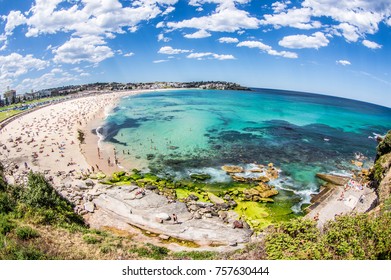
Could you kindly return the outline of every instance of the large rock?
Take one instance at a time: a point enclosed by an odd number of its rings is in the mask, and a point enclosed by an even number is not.
[[[228,173],[240,173],[244,172],[244,169],[242,167],[238,166],[232,166],[224,165],[226,166],[222,166],[222,170],[223,170]]]
[[[244,194],[246,199],[258,202],[258,201],[267,202],[273,202],[273,200],[267,199],[278,194],[279,192],[275,189],[268,185],[264,183],[260,183],[259,186],[252,188],[244,190],[243,193]]]
[[[89,179],[85,180],[85,182],[86,186],[91,187],[92,187],[96,184],[90,179]]]
[[[213,203],[216,204],[223,204],[225,201],[221,198],[220,198],[215,195],[211,193],[208,193],[209,200]]]
[[[317,173],[316,176],[324,181],[325,181],[332,184],[342,186],[346,184],[350,178],[348,177],[336,175],[320,173]]]
[[[79,181],[75,181],[75,184],[74,182],[75,187],[81,190],[91,189],[89,188],[91,187],[88,187],[84,181],[78,180]]]
[[[169,216],[167,213],[159,213],[157,214],[156,214],[155,218],[160,220],[167,221],[171,220],[170,214]]]
[[[88,202],[84,204],[84,209],[89,212],[92,213],[94,212],[95,208],[95,206],[93,202]]]

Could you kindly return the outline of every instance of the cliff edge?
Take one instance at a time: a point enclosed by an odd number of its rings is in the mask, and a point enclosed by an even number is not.
[[[374,165],[371,170],[369,176],[371,180],[371,187],[375,189],[378,195],[379,201],[380,206],[390,197],[391,193],[391,130],[382,138],[378,139],[379,143],[377,147],[377,152],[376,159]]]

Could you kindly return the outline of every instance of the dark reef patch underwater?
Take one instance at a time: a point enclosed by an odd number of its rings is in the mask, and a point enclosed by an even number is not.
[[[191,174],[209,174],[211,178],[201,183],[218,193],[219,183],[223,191],[230,183],[231,178],[220,168],[225,165],[238,165],[249,169],[254,164],[267,164],[271,162],[281,170],[279,178],[268,182],[280,192],[274,199],[275,203],[246,202],[239,212],[258,212],[247,214],[262,217],[274,216],[290,218],[293,212],[300,215],[302,206],[308,203],[312,194],[317,192],[320,185],[314,175],[319,172],[350,173],[355,167],[351,162],[357,154],[365,156],[364,167],[373,163],[377,142],[372,137],[374,133],[385,134],[391,127],[391,109],[367,103],[334,97],[304,93],[262,89],[254,89],[254,91],[178,90],[153,92],[123,98],[115,109],[110,114],[99,131],[106,141],[114,144],[122,162],[141,162],[153,173],[178,179],[189,179]],[[188,193],[177,190],[181,197]]]

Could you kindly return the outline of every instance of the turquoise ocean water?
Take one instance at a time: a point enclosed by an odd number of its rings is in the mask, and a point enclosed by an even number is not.
[[[299,211],[301,204],[309,202],[310,194],[317,192],[320,185],[314,175],[318,172],[349,173],[354,167],[351,162],[359,152],[367,157],[366,164],[373,162],[377,143],[372,139],[373,133],[384,134],[391,128],[391,109],[371,104],[340,98],[304,93],[262,89],[254,89],[254,91],[176,90],[168,91],[159,91],[123,98],[98,130],[104,141],[114,144],[122,162],[135,163],[158,173],[179,177],[187,177],[190,173],[199,172],[209,173],[214,181],[226,181],[230,178],[221,171],[221,166],[229,164],[249,166],[254,163],[265,164],[272,162],[281,169],[281,177],[272,183],[288,197],[296,201],[294,210]]]

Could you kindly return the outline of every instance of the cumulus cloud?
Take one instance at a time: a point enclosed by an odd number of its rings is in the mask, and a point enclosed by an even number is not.
[[[237,47],[242,47],[255,48],[259,49],[264,52],[270,55],[275,56],[280,56],[285,58],[289,58],[293,59],[298,58],[298,56],[295,52],[281,51],[272,50],[274,49],[270,46],[263,43],[259,41],[244,41],[237,44]]]
[[[291,1],[280,2],[278,1],[272,4],[272,8],[275,14],[276,13],[280,13],[284,11],[285,11],[289,4],[291,4]]]
[[[323,27],[319,20],[322,18],[328,18],[332,20],[327,27],[332,30],[334,30],[334,34],[342,36],[349,42],[356,42],[359,38],[363,38],[367,34],[373,34],[377,32],[381,22],[388,24],[391,22],[391,1],[387,0],[366,0],[348,1],[326,0],[303,0],[300,7],[294,6],[287,9],[287,2],[275,2],[271,7],[275,10],[273,14],[265,14],[260,24],[268,24],[278,28],[283,26],[301,29],[315,29]]]
[[[0,56],[0,80],[12,79],[17,78],[31,70],[41,70],[47,67],[49,63],[43,60],[35,58],[31,54],[24,56],[20,54],[16,53],[11,53],[10,55],[4,56]]]
[[[13,31],[16,27],[26,23],[26,17],[19,11],[12,11],[8,14],[9,15],[3,18],[7,21],[7,22],[4,29],[5,30],[5,34],[8,35],[8,36],[13,34]]]
[[[201,52],[199,53],[192,53],[187,56],[187,58],[201,60],[208,58],[206,59],[228,60],[233,60],[236,58],[232,55],[221,54],[217,54],[210,52]]]
[[[190,52],[190,50],[180,49],[175,49],[170,46],[165,46],[161,48],[160,48],[158,52],[158,53],[162,54],[175,55],[175,54],[188,53]]]
[[[362,43],[362,44],[368,48],[373,49],[378,49],[382,48],[382,45],[379,44],[375,42],[367,40],[363,40]]]
[[[271,46],[265,44],[259,41],[244,41],[237,44],[237,47],[244,47],[253,48],[257,48],[264,51],[267,51],[272,49]]]
[[[61,46],[51,51],[55,54],[54,62],[59,63],[64,63],[75,64],[83,62],[88,62],[96,64],[106,59],[114,56],[114,52],[112,51],[110,47],[106,46],[106,42],[102,38],[98,36],[86,36],[82,37],[74,37],[69,40]]]
[[[37,78],[27,78],[22,81],[15,89],[19,92],[27,92],[31,90],[31,89],[38,90],[46,88],[51,88],[56,87],[73,82],[79,80],[78,76],[88,76],[89,74],[84,72],[73,75],[66,71],[56,68],[54,68],[49,72],[42,75]]]
[[[311,18],[312,14],[312,10],[309,8],[302,8],[300,9],[291,9],[285,12],[274,14],[270,14],[264,15],[264,19],[259,22],[264,25],[268,25],[268,24],[272,25],[276,28],[283,27],[292,27],[300,29],[308,29],[319,28],[323,25],[318,21],[313,21]]]
[[[124,57],[130,57],[136,55],[132,52],[131,52],[124,54]]]
[[[347,60],[337,60],[336,63],[340,65],[345,66],[351,65],[351,62]]]
[[[283,39],[279,41],[279,45],[288,48],[295,49],[310,48],[319,49],[320,47],[324,47],[328,45],[329,41],[322,32],[315,32],[317,33],[313,33],[311,36],[301,35],[292,35],[284,37]]]
[[[127,32],[136,32],[141,22],[153,19],[160,15],[166,15],[174,11],[174,6],[179,0],[138,0],[131,3],[121,2],[117,0],[82,0],[78,1],[58,0],[36,0],[29,11],[23,14],[19,11],[11,11],[8,15],[3,17],[6,22],[5,29],[5,35],[10,36],[16,27],[22,25],[27,25],[25,33],[26,37],[35,37],[45,34],[55,34],[60,32],[71,34],[71,38],[62,46],[57,49],[55,53],[55,61],[65,63],[77,63],[84,61],[96,63],[113,56],[111,49],[101,40],[106,40],[115,38],[117,34],[123,34]],[[85,42],[83,38],[92,38],[101,38],[99,44]],[[76,52],[73,56],[69,49],[74,49]],[[87,43],[85,47],[81,47],[81,42]],[[4,49],[5,44],[0,48]]]
[[[205,38],[210,37],[211,35],[210,33],[204,30],[200,30],[191,34],[187,34],[183,36],[186,38],[194,39]]]
[[[208,2],[217,4],[215,11],[210,15],[199,17],[195,17],[177,22],[168,22],[166,26],[172,29],[191,28],[208,31],[229,32],[234,32],[243,29],[256,29],[259,27],[260,23],[256,17],[252,17],[248,12],[237,8],[235,3],[247,3],[247,0],[238,1],[230,0],[215,0],[217,1],[210,0],[208,1],[190,1],[190,5],[199,5]]]
[[[228,37],[222,37],[217,40],[221,43],[237,43],[240,41],[236,38]]]
[[[165,36],[163,33],[161,33],[158,35],[158,39],[159,43],[161,41],[165,42],[169,42],[171,39],[172,38],[166,37]]]

